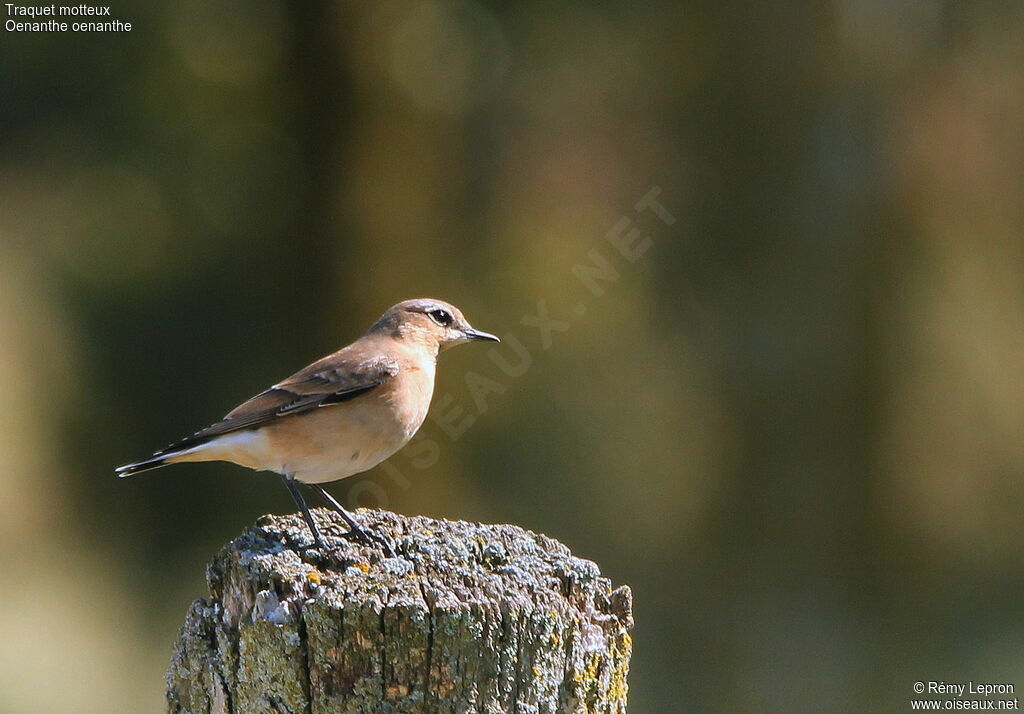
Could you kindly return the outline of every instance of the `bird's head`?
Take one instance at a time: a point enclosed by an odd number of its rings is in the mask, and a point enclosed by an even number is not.
[[[383,332],[399,340],[420,344],[435,353],[449,348],[457,344],[473,340],[500,341],[496,336],[473,328],[459,309],[450,304],[440,300],[423,298],[404,301],[392,307],[375,323],[369,332]]]

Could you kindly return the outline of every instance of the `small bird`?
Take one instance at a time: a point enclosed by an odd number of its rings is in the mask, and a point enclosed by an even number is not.
[[[344,537],[390,546],[380,535],[367,531],[320,485],[369,470],[395,453],[411,439],[426,418],[432,396],[437,353],[460,343],[475,340],[500,341],[496,336],[474,329],[456,307],[436,299],[414,299],[393,305],[359,340],[315,362],[233,409],[221,420],[157,452],[147,459],[116,468],[120,478],[179,462],[226,461],[254,469],[278,473],[300,509],[317,547],[326,552],[326,547],[296,482],[308,484],[339,512],[351,528]]]

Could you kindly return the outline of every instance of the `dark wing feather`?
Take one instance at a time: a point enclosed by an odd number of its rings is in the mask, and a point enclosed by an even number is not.
[[[318,361],[289,378],[252,398],[235,408],[220,421],[153,454],[158,457],[199,445],[224,434],[257,427],[279,418],[351,400],[376,388],[398,373],[397,363],[392,358],[380,357],[355,361],[335,355]]]

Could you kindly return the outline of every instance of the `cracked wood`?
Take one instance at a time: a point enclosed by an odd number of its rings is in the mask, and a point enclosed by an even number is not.
[[[326,556],[309,548],[308,531],[298,516],[265,516],[215,556],[206,569],[211,597],[194,601],[188,613],[167,674],[167,711],[194,714],[245,714],[514,713],[544,714],[625,713],[631,641],[631,594],[627,587],[614,588],[592,562],[573,557],[563,544],[515,526],[466,523],[402,516],[384,511],[363,511],[364,525],[391,535],[397,545],[397,557],[385,558],[379,548],[350,543],[338,536],[347,529],[338,515],[316,508],[315,516],[326,539],[338,549]]]

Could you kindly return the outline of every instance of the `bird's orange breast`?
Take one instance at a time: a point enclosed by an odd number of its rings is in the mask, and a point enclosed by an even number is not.
[[[350,401],[278,420],[261,429],[265,438],[264,452],[267,463],[259,468],[290,474],[302,482],[319,483],[340,479],[371,469],[403,447],[420,427],[428,411],[433,389],[433,371],[409,366],[386,383],[363,396]]]

